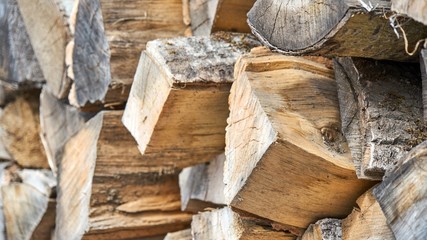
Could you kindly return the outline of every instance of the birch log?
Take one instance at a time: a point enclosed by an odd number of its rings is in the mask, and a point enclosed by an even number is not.
[[[253,50],[251,54],[242,57],[236,65],[235,74],[236,80],[232,87],[229,100],[230,104],[230,115],[226,132],[226,156],[224,178],[226,203],[238,209],[281,223],[302,228],[306,228],[311,223],[324,217],[344,217],[349,214],[356,199],[371,186],[369,182],[357,179],[348,148],[340,129],[340,121],[335,81],[330,61],[323,58],[311,59],[274,54],[261,48]]]
[[[394,14],[391,10],[391,2],[387,0],[381,0],[359,1],[355,0],[299,1],[261,0],[256,2],[248,14],[248,22],[253,32],[264,44],[277,51],[288,54],[309,54],[329,56],[347,56],[404,61],[417,61],[417,57],[406,54],[403,37],[398,38],[390,24],[391,20],[387,19]],[[427,27],[413,20],[406,18],[398,18],[399,23],[405,31],[409,46],[414,46],[417,41],[427,37]],[[400,35],[403,33],[397,29]]]
[[[191,227],[192,227],[192,236],[194,240],[216,239],[217,240],[236,240],[240,239],[255,240],[266,240],[270,239],[287,240],[295,239],[296,236],[288,232],[278,230],[274,230],[271,226],[260,225],[255,221],[249,220],[242,217],[237,213],[228,207],[223,208],[207,212],[203,212],[193,216]]]
[[[249,35],[224,33],[211,38],[205,37],[179,38],[153,41],[147,44],[147,50],[142,53],[140,61],[127,105],[123,117],[123,123],[135,139],[142,154],[153,164],[169,166],[180,168],[208,161],[224,151],[224,140],[226,121],[228,116],[227,101],[231,84],[233,80],[232,74],[234,64],[238,56],[257,44]]]
[[[39,87],[44,82],[44,78],[38,62],[36,58],[27,33],[21,14],[20,14],[16,0],[5,0],[0,3],[0,42],[2,43],[0,46],[0,80],[11,85],[10,87],[18,88],[27,87]]]
[[[412,150],[405,156],[400,159],[394,168],[388,170],[386,177],[382,183],[374,189],[374,194],[397,240],[398,239],[425,239],[427,236],[427,205],[427,187],[425,183],[427,182],[427,161],[426,157],[427,149],[427,142],[423,142]]]
[[[179,181],[181,197],[181,210],[186,211],[195,212],[202,211],[206,208],[219,207],[217,206],[225,205],[224,192],[225,186],[223,182],[223,176],[225,156],[224,154],[220,154],[208,163],[204,163],[183,169],[179,176]]]
[[[408,15],[410,17],[426,25],[427,25],[427,3],[423,0],[391,0],[392,6],[391,4],[391,9],[399,13]]]
[[[359,178],[380,180],[387,169],[406,152],[420,142],[423,137],[421,82],[417,65],[387,62],[378,62],[364,59],[350,58],[338,58],[335,62],[335,68],[343,131],[346,138],[349,143],[350,148]]]
[[[144,166],[139,152],[132,137],[120,123],[122,111],[100,112],[87,122],[85,126],[65,144],[63,158],[59,164],[58,173],[59,180],[57,201],[58,201],[55,237],[59,239],[136,239],[144,237],[155,236],[187,228],[190,221],[191,215],[180,211],[180,200],[177,174],[165,174],[160,168],[155,169]]]

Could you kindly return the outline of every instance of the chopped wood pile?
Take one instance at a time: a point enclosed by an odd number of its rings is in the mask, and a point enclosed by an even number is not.
[[[381,239],[427,239],[427,3],[423,0],[325,0],[321,1],[241,0],[132,0],[122,1],[100,0],[2,0],[0,6],[0,240],[155,239],[179,240],[296,239],[302,240]]]

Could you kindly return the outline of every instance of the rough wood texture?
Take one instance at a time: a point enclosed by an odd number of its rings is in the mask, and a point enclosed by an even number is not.
[[[358,207],[354,209],[350,215],[342,221],[342,239],[348,240],[371,239],[386,239],[391,240],[395,239],[393,233],[390,228],[382,211],[380,206],[376,200],[373,194],[373,188],[368,191],[358,198],[357,203]]]
[[[385,170],[389,167],[407,151],[420,142],[422,138],[422,103],[421,84],[418,66],[409,64],[386,62],[378,62],[370,60],[351,58],[339,58],[334,61],[342,122],[342,128],[349,145],[357,171],[358,177],[368,179],[381,180]]]
[[[195,212],[202,211],[206,208],[211,207],[216,207],[219,205],[225,205],[223,176],[225,155],[221,154],[208,163],[204,163],[183,169],[179,176],[179,181],[181,197],[181,210]]]
[[[401,61],[412,60],[417,61],[416,56],[410,56],[406,54],[403,39],[397,37],[386,16],[390,17],[394,13],[390,11],[391,2],[387,0],[377,0],[363,1],[369,10],[363,7],[361,1],[354,0],[300,1],[258,0],[248,14],[248,22],[254,34],[265,44],[271,48],[280,52],[290,54],[310,54],[330,56],[347,56],[397,60]],[[409,46],[414,46],[417,41],[427,37],[427,27],[410,19],[400,19],[399,21],[408,36]],[[374,9],[369,8],[370,3]]]
[[[342,237],[342,233],[341,220],[337,219],[326,218],[318,221],[314,224],[310,224],[305,233],[298,239],[303,240],[337,240],[346,239]]]
[[[255,221],[243,218],[237,213],[232,211],[230,207],[226,207],[221,209],[215,210],[208,212],[203,212],[193,216],[191,227],[192,227],[192,236],[194,240],[203,240],[207,239],[226,240],[231,239],[235,240],[239,239],[254,240],[285,239],[288,240],[295,239],[295,235],[289,233],[284,231],[275,230],[270,226],[260,225]]]
[[[423,117],[424,123],[427,123],[427,49],[422,49],[420,53],[420,66],[422,82],[422,90],[423,108]]]
[[[392,5],[391,6],[392,10],[402,14],[405,14],[414,19],[426,25],[427,25],[427,2],[424,0],[391,0]]]
[[[400,159],[394,168],[389,170],[386,177],[382,183],[374,189],[374,194],[397,240],[398,239],[423,239],[427,238],[427,207],[427,176],[427,142],[423,142],[412,150],[404,157]]]
[[[49,165],[53,172],[56,174],[57,170],[57,164],[62,157],[64,147],[67,141],[74,135],[84,126],[85,120],[84,116],[77,109],[62,102],[56,99],[45,87],[40,94],[40,126],[41,130],[40,135],[46,154]]]
[[[39,134],[40,130],[39,113],[39,103],[38,96],[29,95],[19,95],[5,107],[0,118],[0,123],[4,132],[2,139],[6,149],[10,155],[12,159],[17,161],[20,166],[31,168],[48,168],[49,166],[44,152],[42,143]]]
[[[142,164],[141,157],[133,139],[120,122],[122,111],[117,112],[101,112],[87,122],[86,126],[70,139],[66,145],[58,171],[59,180],[58,193],[57,223],[55,235],[58,239],[116,239],[138,239],[143,237],[154,236],[183,229],[188,227],[191,215],[179,211],[180,207],[178,176],[165,174],[158,169],[149,169]]]
[[[246,51],[257,43],[247,34],[224,34],[212,38],[204,37],[177,38],[173,39],[152,41],[147,44],[147,50],[142,54],[130,95],[123,118],[123,122],[138,143],[139,149],[150,164],[181,168],[208,161],[224,151],[224,140],[226,121],[228,115],[227,102],[230,87],[233,80],[232,74],[234,64],[238,56]]]
[[[241,58],[236,65],[235,74],[236,80],[232,87],[229,100],[230,104],[230,115],[226,132],[226,157],[224,178],[226,202],[235,208],[288,225],[305,228],[312,222],[325,217],[343,217],[349,214],[357,197],[368,189],[373,184],[357,179],[348,148],[340,130],[340,123],[337,94],[333,71],[325,66],[331,66],[329,59],[293,57],[274,54],[262,48],[256,48],[248,55]]]
[[[188,22],[191,26],[192,36],[208,36],[211,34],[213,22],[214,21],[218,3],[218,0],[184,0],[184,2],[188,1]]]
[[[250,29],[247,22],[247,14],[256,1],[254,0],[216,0],[218,1],[216,10],[215,17],[212,28],[212,32],[223,31],[239,32],[246,33],[250,33]]]
[[[5,0],[0,3],[0,42],[2,43],[0,47],[0,80],[10,84],[15,88],[28,86],[33,87],[39,87],[44,82],[44,78],[37,60],[29,40],[29,38],[16,2],[15,0]]]
[[[182,230],[177,232],[169,233],[165,236],[164,240],[192,240],[191,229],[185,229],[187,230]]]

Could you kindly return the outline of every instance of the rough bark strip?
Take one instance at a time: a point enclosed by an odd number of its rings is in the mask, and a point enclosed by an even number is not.
[[[422,49],[420,53],[420,66],[422,82],[422,90],[423,108],[423,117],[424,123],[427,123],[427,49]]]
[[[304,54],[331,56],[346,56],[396,60],[401,61],[417,61],[416,56],[409,56],[405,51],[403,38],[397,38],[389,20],[383,16],[389,17],[394,14],[390,9],[392,2],[385,0],[379,0],[363,1],[367,7],[365,8],[359,0],[329,0],[325,1],[321,0],[288,1],[274,0],[261,0],[256,2],[248,14],[248,22],[254,34],[267,46],[282,53],[299,55]],[[399,18],[399,22],[403,26],[409,41],[409,46],[414,46],[417,41],[427,37],[427,27],[409,18]],[[368,5],[372,3],[372,8]]]
[[[338,88],[338,92],[342,122],[342,128],[349,145],[357,171],[358,176],[365,179],[380,180],[387,168],[414,146],[419,143],[423,136],[420,132],[423,128],[422,120],[422,113],[421,86],[417,66],[409,64],[386,62],[378,62],[371,60],[352,58],[337,58],[335,62],[335,69]]]

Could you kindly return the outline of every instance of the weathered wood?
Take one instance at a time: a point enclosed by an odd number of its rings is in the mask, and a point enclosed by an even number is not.
[[[183,169],[179,176],[179,181],[181,197],[181,210],[186,211],[197,212],[202,211],[206,208],[213,208],[221,205],[225,205],[223,176],[225,156],[225,154],[219,155],[208,163],[204,163]]]
[[[288,232],[278,230],[274,230],[271,226],[261,225],[251,219],[246,219],[242,217],[237,213],[232,211],[230,207],[226,207],[221,209],[213,210],[209,212],[203,212],[193,216],[191,227],[192,227],[192,236],[194,240],[217,239],[217,240],[236,239],[258,240],[279,239],[295,239],[296,236]]]
[[[420,53],[420,66],[422,82],[422,90],[423,108],[423,117],[424,123],[427,123],[427,49],[422,49]]]
[[[416,61],[417,57],[406,54],[404,41],[402,37],[398,38],[388,18],[394,13],[390,10],[391,4],[390,0],[376,0],[364,1],[352,0],[302,1],[258,0],[248,14],[248,22],[253,32],[264,44],[277,51],[288,54],[309,54],[329,56],[347,56],[404,61]],[[414,46],[417,41],[427,37],[427,27],[411,19],[399,19],[400,24],[407,34],[409,46]]]
[[[414,19],[426,25],[427,25],[427,3],[423,0],[391,0],[392,6],[391,4],[391,9],[401,14],[405,14]]]
[[[275,54],[262,49],[255,49],[248,55],[241,58],[236,65],[235,74],[236,80],[232,87],[229,100],[230,104],[230,115],[226,132],[226,158],[224,170],[225,194],[226,202],[235,208],[288,225],[305,228],[311,223],[324,217],[344,217],[349,214],[356,199],[373,184],[357,179],[348,148],[340,129],[340,123],[336,85],[329,60],[322,58],[312,58],[292,57]]]
[[[306,231],[305,232],[299,239],[304,240],[337,240],[346,239],[342,237],[342,232],[341,221],[340,219],[336,219],[326,218],[327,219],[322,219],[313,224],[310,224]]]
[[[59,163],[58,174],[59,179],[57,200],[58,204],[55,237],[59,239],[118,239],[126,238],[133,239],[164,234],[170,231],[176,231],[188,227],[191,215],[180,212],[180,201],[178,181],[178,176],[174,174],[169,175],[162,172],[160,168],[151,168],[144,166],[139,152],[133,139],[120,122],[123,111],[113,112],[100,112],[87,122],[85,126],[67,142],[61,162]]]
[[[40,95],[40,135],[46,154],[49,165],[53,172],[56,174],[57,170],[57,164],[61,159],[66,142],[80,130],[84,126],[85,120],[85,116],[75,108],[63,102],[56,99],[48,90],[44,88]]]
[[[4,131],[4,133],[1,140],[12,159],[17,161],[20,166],[31,168],[49,168],[48,162],[45,155],[39,134],[40,130],[39,111],[39,101],[37,95],[23,94],[25,95],[17,95],[13,101],[7,104],[3,110],[0,120],[1,127]]]
[[[138,143],[139,149],[152,164],[181,168],[208,161],[224,151],[224,140],[226,121],[228,116],[227,101],[231,84],[233,80],[232,74],[234,64],[238,56],[258,43],[250,35],[224,33],[216,37],[194,37],[152,41],[147,44],[147,50],[142,54],[130,95],[123,117],[123,122]]]
[[[250,33],[250,29],[247,22],[247,14],[256,1],[254,0],[216,0],[218,1],[216,10],[215,17],[212,27],[212,32],[223,31],[230,31],[235,32]]]
[[[186,20],[184,15],[184,22],[188,22],[191,26],[191,31],[193,36],[209,36],[212,30],[212,26],[214,21],[218,3],[218,0],[183,0],[183,2],[187,2],[188,8],[188,20]]]
[[[0,80],[9,84],[16,88],[19,87],[39,87],[44,82],[44,78],[37,60],[29,40],[29,38],[16,2],[16,0],[5,0],[0,3],[0,42],[2,43],[0,47]]]
[[[358,198],[357,203],[358,207],[354,209],[350,215],[342,221],[342,239],[348,240],[371,239],[386,239],[391,240],[395,239],[393,233],[390,228],[382,211],[380,206],[376,200],[373,194],[373,188],[368,191]]]
[[[427,142],[423,142],[412,150],[405,156],[401,158],[393,169],[389,169],[386,177],[382,183],[374,189],[374,194],[397,240],[398,239],[423,239],[427,238],[427,185],[425,184],[427,181]]]
[[[192,240],[191,229],[187,229],[176,232],[170,233],[169,233],[165,236],[164,240]]]
[[[422,138],[422,103],[421,84],[418,66],[409,64],[386,62],[378,62],[370,60],[353,58],[339,58],[334,61],[342,122],[342,128],[349,145],[357,171],[358,177],[368,179],[381,180],[385,170],[389,167],[407,151],[420,142]]]

